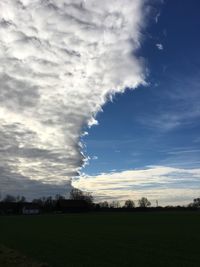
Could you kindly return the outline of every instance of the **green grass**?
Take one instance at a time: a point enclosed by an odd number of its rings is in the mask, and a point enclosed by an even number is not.
[[[15,249],[39,262],[46,262],[53,267],[96,267],[136,266],[140,267],[144,266],[189,267],[200,267],[200,213],[196,212],[158,213],[97,213],[54,215],[28,216],[14,216],[0,217],[0,242],[6,246]]]
[[[5,267],[48,267],[48,265],[43,263],[37,263],[31,259],[14,250],[1,245],[0,246],[0,266]]]

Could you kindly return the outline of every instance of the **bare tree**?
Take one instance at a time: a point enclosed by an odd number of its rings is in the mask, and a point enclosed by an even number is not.
[[[118,201],[112,201],[110,204],[110,208],[120,208],[120,202]]]
[[[58,200],[62,200],[66,198],[65,197],[59,194],[56,194],[55,198],[58,202]]]
[[[143,197],[139,200],[138,199],[138,203],[139,207],[144,208],[150,207],[151,205],[151,203],[147,198]]]
[[[109,203],[106,201],[102,202],[100,202],[99,205],[101,208],[108,208],[109,207]]]
[[[19,196],[19,194],[16,198],[16,202],[18,202],[22,203],[26,202],[26,198],[23,196]]]
[[[200,208],[200,198],[195,198],[193,201],[192,206],[196,208]]]
[[[90,204],[94,203],[93,202],[93,196],[89,193],[87,192],[83,192],[82,190],[75,188],[73,188],[70,193],[70,199],[75,200],[83,200]]]
[[[4,197],[3,202],[16,202],[16,197],[15,197],[11,195],[8,194]]]
[[[130,209],[135,207],[135,204],[133,200],[128,199],[128,200],[125,201],[124,207]]]

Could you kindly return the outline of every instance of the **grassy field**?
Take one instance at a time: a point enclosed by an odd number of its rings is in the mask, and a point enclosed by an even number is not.
[[[17,251],[6,247],[2,245],[0,245],[0,266],[3,267],[48,267],[48,264],[44,263],[39,263],[25,256]]]
[[[39,262],[46,262],[53,267],[91,267],[134,266],[185,267],[200,267],[200,213],[196,212],[158,213],[150,213],[99,213],[77,214],[55,215],[25,216],[0,216],[0,243],[25,255]]]

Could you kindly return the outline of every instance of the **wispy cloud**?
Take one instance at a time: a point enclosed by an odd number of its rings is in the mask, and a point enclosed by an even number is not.
[[[101,1],[65,0],[58,1],[54,0],[2,0],[0,4],[0,81],[1,85],[0,96],[0,147],[1,151],[0,164],[7,174],[7,184],[4,180],[5,176],[1,173],[0,184],[3,191],[8,191],[8,183],[15,183],[18,176],[23,177],[24,184],[36,180],[44,184],[68,184],[69,180],[76,175],[86,160],[83,154],[80,142],[83,126],[96,124],[95,115],[111,95],[117,92],[123,92],[126,87],[135,88],[140,84],[144,83],[144,70],[142,61],[133,54],[140,46],[141,29],[144,21],[143,0],[123,0],[123,6],[120,0]]]
[[[155,17],[155,22],[158,23],[159,19],[159,18],[161,14],[162,13],[158,12]]]
[[[162,44],[161,43],[157,43],[156,46],[158,49],[159,50],[163,50],[164,48]]]
[[[200,150],[195,148],[195,146],[194,146],[190,148],[185,147],[179,148],[170,149],[170,150],[165,152],[165,158],[159,161],[159,164],[167,166],[171,166],[179,168],[188,168],[186,169],[194,168],[198,168],[198,167],[200,164]]]
[[[199,73],[189,76],[177,74],[170,75],[166,73],[165,77],[168,81],[164,84],[159,85],[162,91],[162,95],[158,89],[153,96],[154,98],[155,104],[151,111],[138,117],[138,122],[150,128],[163,131],[168,131],[182,127],[187,127],[197,123],[200,116],[199,99],[200,101],[199,81]]]
[[[168,152],[168,154],[175,155],[191,154],[195,153],[199,153],[200,151],[200,149],[185,149],[187,150],[182,149],[180,150],[172,151]]]
[[[113,199],[124,200],[130,198],[137,200],[143,196],[147,197],[154,203],[157,199],[161,205],[176,204],[187,204],[192,201],[193,198],[200,195],[200,169],[189,169],[160,166],[150,166],[144,169],[105,173],[94,176],[84,176],[80,179],[73,182],[73,185],[78,186],[79,188],[93,192],[93,193],[97,200],[104,200]]]

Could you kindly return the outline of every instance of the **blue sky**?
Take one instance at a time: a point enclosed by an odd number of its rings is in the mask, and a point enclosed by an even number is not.
[[[199,106],[200,92],[200,52],[199,18],[200,0],[178,0],[174,1],[152,0],[61,0],[42,1],[38,0],[0,0],[0,179],[0,195],[24,195],[29,199],[37,197],[61,194],[68,196],[71,189],[75,187],[92,193],[96,201],[117,199],[123,201],[130,198],[136,201],[143,196],[147,196],[154,205],[157,199],[162,205],[173,204],[187,204],[200,195],[200,170],[199,166],[200,150],[200,110]],[[82,136],[85,131],[89,134]]]
[[[97,117],[99,125],[91,128],[88,136],[83,138],[87,146],[87,153],[91,157],[90,164],[85,167],[84,172],[91,175],[104,172],[143,168],[153,165],[172,166],[184,168],[194,168],[199,166],[200,160],[200,125],[199,121],[200,117],[199,98],[200,100],[200,55],[199,51],[200,43],[200,36],[199,32],[200,24],[200,19],[199,15],[200,5],[199,1],[185,1],[167,1],[163,4],[155,7],[155,15],[157,14],[157,21],[154,20],[155,16],[148,22],[148,26],[144,33],[144,41],[142,46],[138,53],[144,58],[149,74],[147,78],[147,86],[141,86],[135,90],[128,90],[124,93],[115,95],[112,102],[108,102],[103,108],[103,112],[99,113]],[[161,44],[162,49],[157,48],[157,44]]]
[[[89,130],[89,135],[85,136],[86,152],[90,157],[89,164],[83,169],[84,177],[80,181],[75,183],[83,189],[92,191],[102,199],[108,198],[124,199],[131,198],[135,200],[142,196],[147,196],[154,206],[157,199],[161,205],[187,204],[200,195],[200,174],[199,170],[200,160],[200,109],[199,105],[200,99],[200,36],[199,32],[200,24],[199,12],[200,8],[200,2],[196,0],[191,1],[183,0],[181,1],[163,1],[154,5],[151,10],[147,25],[143,33],[143,42],[137,54],[143,58],[147,71],[146,86],[140,86],[134,90],[129,89],[122,94],[116,94],[112,102],[108,102],[103,108],[103,112],[99,113],[97,117],[99,124]]]

